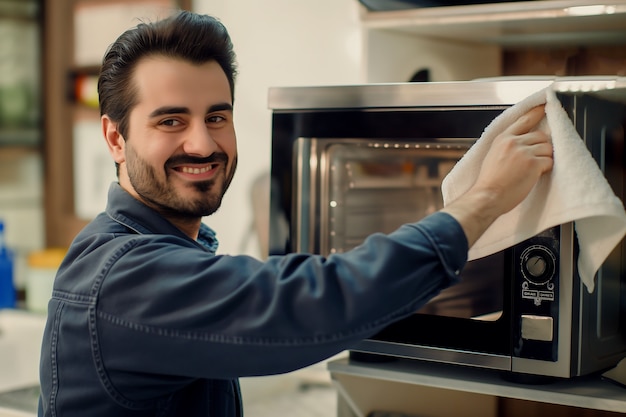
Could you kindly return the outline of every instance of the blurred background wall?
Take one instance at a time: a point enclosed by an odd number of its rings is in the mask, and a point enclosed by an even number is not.
[[[220,242],[220,253],[262,255],[256,236],[249,232],[254,215],[251,203],[251,188],[258,177],[267,174],[270,166],[271,124],[271,113],[267,105],[268,88],[275,86],[352,84],[362,81],[361,64],[362,52],[358,2],[354,0],[327,0],[305,1],[277,0],[195,0],[192,7],[195,11],[216,16],[223,22],[230,32],[238,58],[239,74],[236,86],[235,119],[238,140],[239,160],[238,171],[219,211],[204,221],[217,231]]]

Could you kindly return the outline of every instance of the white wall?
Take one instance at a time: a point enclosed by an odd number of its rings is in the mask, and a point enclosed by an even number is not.
[[[248,229],[253,217],[250,201],[250,186],[257,176],[269,170],[271,143],[271,112],[268,108],[267,99],[268,88],[274,86],[353,84],[362,82],[361,58],[362,52],[358,1],[352,0],[194,0],[193,11],[212,15],[220,19],[229,30],[238,58],[239,74],[236,85],[235,108],[235,122],[237,131],[239,155],[238,171],[219,211],[204,221],[217,232],[220,243],[219,253],[261,255],[254,236],[250,236]]]

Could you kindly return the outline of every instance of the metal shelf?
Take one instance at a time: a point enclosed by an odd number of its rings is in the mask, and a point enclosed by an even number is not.
[[[626,0],[607,0],[591,6],[587,0],[537,0],[535,1],[481,4],[460,6],[432,7],[395,11],[369,11],[363,9],[361,19],[366,29],[378,29],[398,31],[420,36],[460,42],[472,42],[505,46],[562,45],[626,44]]]
[[[335,382],[341,386],[344,375],[384,381],[394,381],[410,385],[423,386],[509,398],[614,412],[626,412],[626,389],[597,375],[591,375],[570,380],[557,380],[551,383],[533,385],[507,381],[498,371],[452,365],[406,360],[400,360],[384,363],[367,363],[350,361],[350,359],[340,359],[328,363],[328,368]]]

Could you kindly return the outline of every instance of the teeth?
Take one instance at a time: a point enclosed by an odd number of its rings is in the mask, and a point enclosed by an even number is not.
[[[181,171],[184,173],[193,174],[199,174],[204,173],[210,170],[212,168],[210,167],[197,168],[187,167],[182,167]]]

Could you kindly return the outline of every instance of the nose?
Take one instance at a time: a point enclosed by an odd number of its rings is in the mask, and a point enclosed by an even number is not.
[[[200,123],[194,123],[187,131],[188,133],[184,140],[183,149],[186,154],[204,157],[211,155],[219,148],[218,144],[204,122]]]

